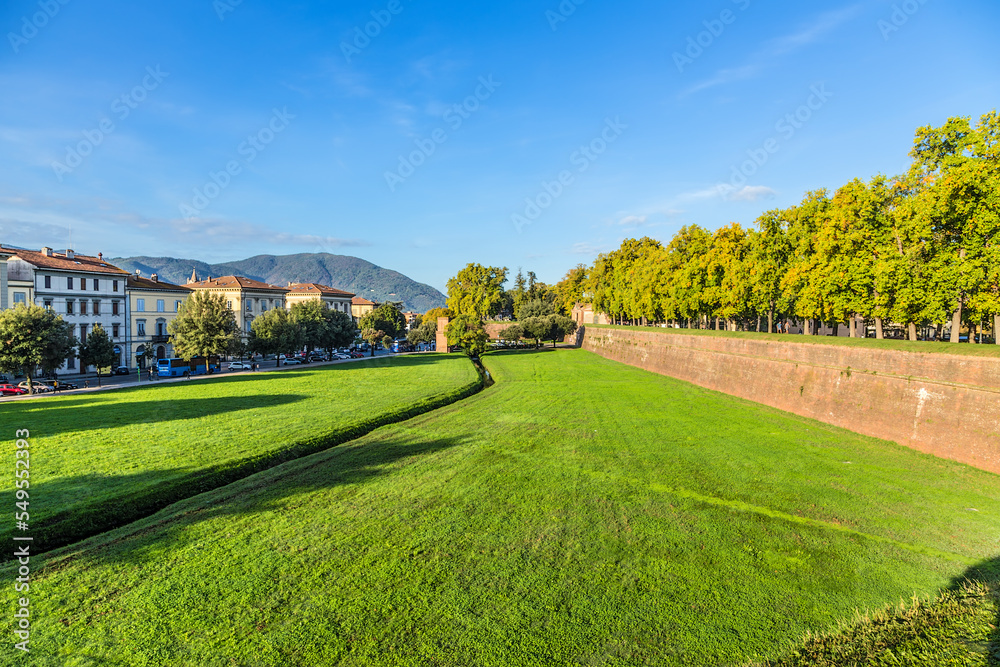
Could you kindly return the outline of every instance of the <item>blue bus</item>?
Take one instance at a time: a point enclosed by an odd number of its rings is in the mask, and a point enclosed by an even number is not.
[[[157,363],[157,376],[162,378],[165,377],[186,377],[194,375],[212,374],[221,370],[221,365],[218,357],[209,357],[207,369],[206,368],[206,361],[204,357],[196,357],[190,361],[178,358],[166,359],[160,359]]]

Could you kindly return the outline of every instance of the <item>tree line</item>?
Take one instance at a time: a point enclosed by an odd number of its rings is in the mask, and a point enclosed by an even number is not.
[[[568,302],[586,302],[618,323],[670,323],[676,326],[774,331],[776,321],[802,321],[806,333],[816,333],[820,323],[848,324],[851,336],[864,336],[861,326],[873,325],[877,338],[883,338],[890,323],[902,326],[911,340],[918,339],[918,327],[926,327],[937,341],[950,323],[950,342],[957,342],[964,325],[972,342],[987,328],[1000,329],[1000,117],[995,110],[973,125],[969,117],[951,118],[943,126],[918,128],[907,173],[894,177],[879,175],[867,181],[856,178],[831,194],[825,190],[810,191],[798,205],[764,212],[749,229],[735,222],[712,232],[696,225],[684,227],[666,244],[647,237],[625,240],[617,250],[599,255],[592,266],[576,266],[553,290]]]

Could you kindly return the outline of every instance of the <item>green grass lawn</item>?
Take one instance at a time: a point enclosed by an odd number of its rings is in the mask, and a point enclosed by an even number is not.
[[[27,428],[31,434],[31,534],[38,549],[60,546],[147,515],[169,504],[302,455],[357,437],[380,425],[406,418],[469,393],[479,380],[474,367],[461,356],[427,355],[352,363],[301,370],[238,375],[187,382],[6,403],[0,409],[11,447],[14,429]],[[0,496],[13,497],[13,473],[3,478]],[[0,525],[0,540],[9,543],[14,526],[11,520]]]
[[[32,561],[32,665],[480,665],[717,665],[784,656],[801,645],[804,632],[835,631],[859,609],[874,609],[959,586],[967,574],[989,571],[1000,551],[1000,477],[602,359],[580,349],[488,355],[484,360],[498,384],[473,397],[173,505],[154,516]],[[1,653],[1,664],[28,664],[10,648]],[[12,585],[3,587],[4,609],[14,609]],[[988,635],[993,617],[976,625]],[[4,565],[1,573],[10,582],[14,568]]]
[[[811,336],[791,334],[772,334],[752,332],[736,332],[690,329],[674,329],[658,327],[622,327],[614,325],[593,325],[587,324],[586,328],[601,329],[619,329],[649,331],[667,335],[674,334],[737,338],[784,342],[830,345],[932,354],[946,354],[985,357],[1000,357],[1000,345],[990,344],[978,344],[895,340],[857,339],[836,336]]]

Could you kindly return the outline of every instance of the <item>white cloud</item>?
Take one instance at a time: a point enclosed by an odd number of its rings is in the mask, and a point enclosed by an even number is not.
[[[629,215],[620,219],[617,223],[618,226],[631,226],[638,227],[646,224],[648,217],[644,215]]]
[[[763,186],[745,186],[741,189],[730,193],[725,197],[730,201],[737,201],[754,202],[766,198],[772,198],[776,196],[776,191],[769,187]]]

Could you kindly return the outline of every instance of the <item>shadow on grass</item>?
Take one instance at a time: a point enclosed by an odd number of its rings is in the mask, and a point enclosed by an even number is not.
[[[996,599],[1000,600],[1000,557],[995,557],[970,568],[960,577],[954,578],[948,590],[955,593],[960,593],[969,582],[984,584]],[[997,603],[997,613],[992,623],[992,630],[985,646],[978,647],[985,653],[988,667],[1000,666],[1000,603]]]
[[[183,398],[130,401],[125,405],[121,405],[119,396],[109,396],[107,400],[94,399],[81,402],[76,401],[40,406],[23,415],[23,426],[29,429],[33,437],[45,437],[139,424],[154,424],[164,422],[178,422],[249,410],[289,405],[306,399],[306,396],[295,394],[275,394],[239,396]]]
[[[384,412],[358,418],[352,422],[332,428],[319,429],[312,435],[284,444],[283,448],[195,469],[178,468],[107,477],[88,475],[61,478],[31,485],[31,498],[42,508],[46,498],[85,496],[71,507],[56,508],[39,521],[38,517],[30,524],[34,549],[39,553],[62,547],[145,518],[172,504],[224,486],[279,465],[325,450],[361,437],[382,426],[403,421],[458,401],[479,392],[484,386],[479,378],[467,385]],[[146,401],[129,404],[132,414],[125,417],[130,423],[153,422],[171,418],[171,411],[179,411],[184,418],[276,405],[291,404],[302,398],[294,395],[188,399],[173,401]],[[96,404],[83,408],[67,405],[64,412],[57,412],[58,419],[67,422],[66,431],[85,430],[86,411],[100,412],[101,406]],[[98,495],[89,490],[110,486],[123,491]],[[0,541],[13,535],[13,523],[0,529]],[[92,427],[121,425],[112,421]],[[0,557],[0,562],[12,559],[12,554]],[[99,414],[90,418],[99,422],[102,418]]]
[[[379,441],[357,448],[333,448],[313,454],[231,484],[176,503],[164,511],[111,533],[99,535],[52,556],[45,564],[45,571],[57,570],[70,561],[85,559],[89,562],[141,563],[155,556],[159,549],[183,538],[182,534],[196,523],[221,517],[252,514],[284,509],[289,498],[300,494],[347,485],[364,483],[383,475],[394,464],[405,459],[432,454],[460,445],[462,439],[452,438],[405,440],[396,438]]]

